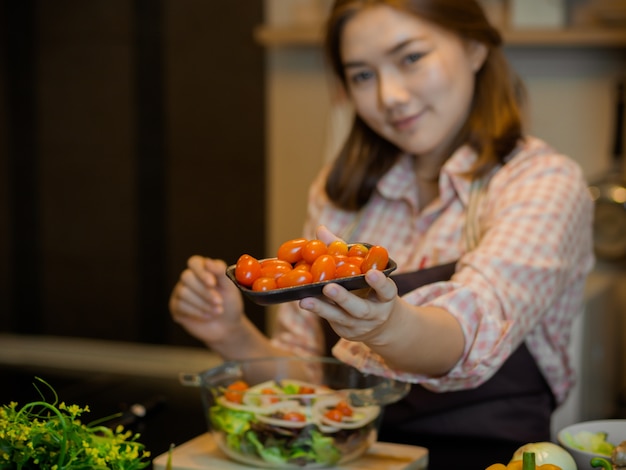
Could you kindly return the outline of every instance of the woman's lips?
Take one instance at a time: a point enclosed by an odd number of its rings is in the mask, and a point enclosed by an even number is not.
[[[421,114],[422,113],[418,113],[413,115],[399,119],[394,119],[396,120],[391,121],[392,126],[399,131],[404,131],[412,128],[413,126],[418,120]]]

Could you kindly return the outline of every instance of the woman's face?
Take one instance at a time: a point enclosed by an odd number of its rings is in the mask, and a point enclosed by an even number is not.
[[[371,128],[404,151],[421,157],[441,159],[444,150],[454,138],[466,120],[473,95],[475,73],[485,60],[486,48],[478,43],[466,43],[452,33],[417,17],[386,6],[375,6],[359,12],[346,23],[341,40],[341,55],[346,77],[348,92],[352,99],[357,113]]]

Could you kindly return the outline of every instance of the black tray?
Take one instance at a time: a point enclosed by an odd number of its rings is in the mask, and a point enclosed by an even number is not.
[[[307,297],[315,297],[322,294],[322,288],[329,283],[334,283],[340,285],[348,290],[355,290],[364,288],[369,286],[365,280],[365,275],[354,276],[313,283],[300,286],[296,286],[276,289],[269,291],[254,291],[238,283],[235,277],[235,263],[227,268],[226,274],[231,281],[240,289],[243,294],[256,304],[266,306],[297,300]],[[388,277],[397,267],[396,262],[389,258],[386,269],[382,271]]]

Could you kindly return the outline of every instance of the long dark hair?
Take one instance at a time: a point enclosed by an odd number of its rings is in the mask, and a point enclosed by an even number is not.
[[[474,0],[336,0],[327,21],[325,44],[326,55],[332,69],[342,86],[346,87],[346,79],[340,54],[340,42],[345,24],[355,14],[365,8],[377,5],[387,5],[401,11],[405,11],[453,32],[465,39],[478,41],[486,46],[488,51],[484,64],[477,73],[473,100],[468,118],[448,150],[450,154],[465,142],[477,151],[479,157],[469,176],[480,175],[499,163],[511,152],[522,135],[522,116],[520,105],[524,92],[522,83],[510,68],[503,51],[501,35],[490,23],[478,2]],[[329,174],[326,184],[326,191],[331,201],[340,207],[349,210],[357,210],[367,203],[378,181],[395,163],[401,152],[397,147],[371,130],[359,117],[355,116],[351,130]]]

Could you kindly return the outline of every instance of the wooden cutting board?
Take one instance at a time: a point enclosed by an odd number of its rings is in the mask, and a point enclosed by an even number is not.
[[[334,467],[338,470],[362,470],[366,468],[370,470],[422,470],[427,468],[428,460],[428,450],[422,447],[380,442],[376,442],[362,457],[340,467]],[[209,469],[230,470],[248,470],[252,467],[235,462],[227,457],[218,447],[210,434],[205,433],[181,445],[174,448],[172,456],[172,470],[205,470]],[[164,453],[153,460],[153,470],[165,470],[167,463],[168,454]]]

